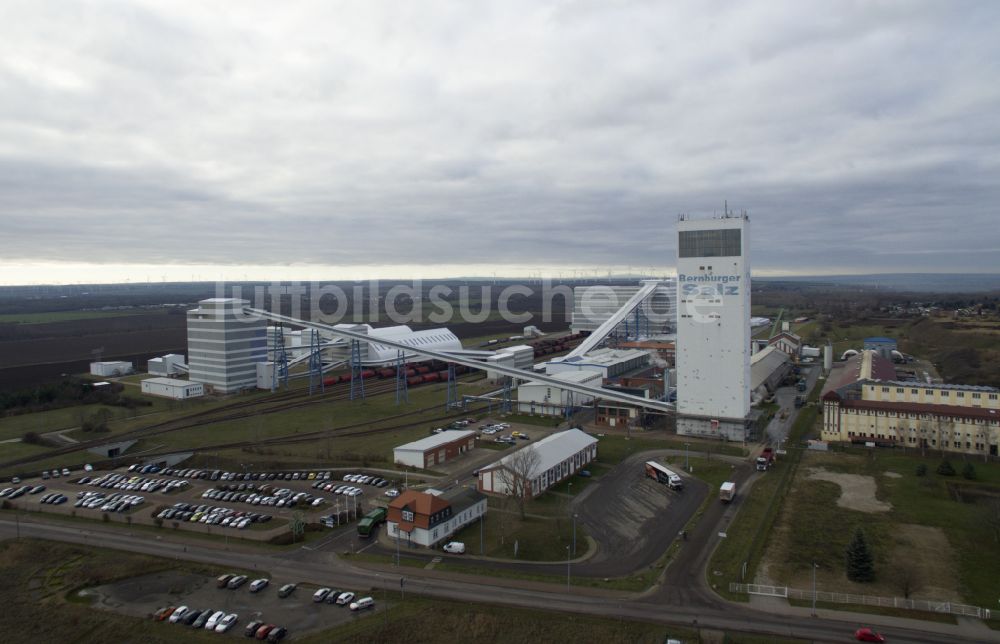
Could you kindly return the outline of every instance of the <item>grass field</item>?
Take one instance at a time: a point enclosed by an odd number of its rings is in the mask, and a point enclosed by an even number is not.
[[[0,570],[5,582],[0,585],[0,596],[4,609],[0,622],[7,634],[20,633],[35,642],[60,641],[177,642],[177,634],[152,621],[93,609],[85,603],[71,600],[79,589],[161,570],[178,569],[214,576],[224,571],[208,566],[185,564],[158,558],[98,548],[73,546],[59,543],[24,539],[0,542]],[[183,633],[185,641],[217,641],[215,633],[194,632],[189,629]]]
[[[95,319],[135,315],[143,313],[150,313],[150,310],[133,310],[129,311],[70,311],[35,313],[16,313],[0,314],[0,323],[29,324],[40,324],[76,320]]]
[[[159,571],[178,570],[211,576],[232,570],[98,548],[24,539],[0,543],[0,572],[6,581],[0,587],[4,610],[0,615],[0,622],[8,633],[31,633],[31,641],[189,642],[218,641],[219,634],[166,627],[154,621],[94,609],[77,595],[80,589]],[[639,642],[660,643],[670,637],[689,642],[700,641],[697,630],[636,621],[498,606],[494,604],[431,599],[408,593],[405,597],[373,587],[372,594],[380,605],[388,600],[390,607],[387,615],[354,620],[345,625],[296,637],[296,641],[311,643],[330,642],[376,643],[406,641],[416,644],[446,641],[514,643],[561,642],[599,642],[610,644]],[[790,642],[794,641],[731,633],[724,640],[732,644],[754,644],[765,641]]]
[[[988,512],[982,502],[956,500],[955,490],[969,489],[972,484],[959,476],[947,477],[934,473],[940,459],[886,451],[855,453],[810,453],[805,456],[767,551],[768,573],[783,583],[800,586],[809,565],[815,560],[821,566],[818,577],[824,590],[902,597],[908,587],[913,597],[960,601],[993,608],[1000,574],[1000,547],[987,520]],[[827,471],[871,477],[877,486],[877,499],[891,505],[891,510],[875,514],[845,508],[835,503],[842,492],[836,483],[806,479],[809,468],[822,467]],[[855,526],[863,526],[872,543],[876,562],[876,581],[871,584],[853,584],[846,579],[843,552]],[[1000,499],[1000,465],[975,462],[977,478],[973,492],[991,494]],[[920,477],[914,473],[921,462],[928,467],[928,475]]]

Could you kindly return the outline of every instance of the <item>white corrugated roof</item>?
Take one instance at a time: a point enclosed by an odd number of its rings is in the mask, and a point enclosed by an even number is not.
[[[148,378],[141,381],[142,383],[148,382],[159,385],[170,386],[183,386],[196,385],[201,383],[192,382],[187,380],[185,380],[163,377],[156,377],[152,378]]]
[[[416,451],[424,452],[455,441],[465,439],[476,434],[475,430],[446,430],[438,434],[435,434],[413,442],[396,447],[395,450]]]
[[[539,459],[535,464],[529,478],[534,477],[562,462],[583,449],[599,441],[595,438],[578,429],[573,428],[568,430],[552,434],[523,448],[525,450],[533,450],[539,454]],[[517,455],[517,451],[506,456],[491,467],[504,465]]]

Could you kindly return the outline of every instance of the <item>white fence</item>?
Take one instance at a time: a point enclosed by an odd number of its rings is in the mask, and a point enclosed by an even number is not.
[[[817,602],[887,607],[973,617],[984,619],[991,619],[990,609],[944,601],[918,600],[894,597],[885,597],[818,591],[814,595]],[[730,592],[777,597],[800,600],[813,601],[813,591],[795,589],[786,587],[755,584],[742,584],[734,582],[730,584]]]

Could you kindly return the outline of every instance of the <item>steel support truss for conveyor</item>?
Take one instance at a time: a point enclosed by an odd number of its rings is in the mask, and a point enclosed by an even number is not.
[[[264,310],[246,307],[243,311],[246,315],[313,329],[318,329],[339,337],[364,342],[373,342],[410,353],[413,353],[444,362],[449,362],[481,370],[487,368],[482,362],[450,352],[416,347],[383,337],[373,338],[366,334],[337,328],[331,325],[299,319]],[[666,413],[672,413],[676,410],[673,404],[609,390],[607,389],[563,381],[548,375],[534,373],[498,364],[491,364],[487,369],[521,380],[540,382],[555,388],[593,397],[593,398],[633,405],[640,408]]]
[[[585,355],[595,348],[621,323],[627,318],[629,314],[650,297],[663,282],[659,280],[643,280],[641,288],[617,311],[594,331],[582,342],[563,358],[559,360]]]

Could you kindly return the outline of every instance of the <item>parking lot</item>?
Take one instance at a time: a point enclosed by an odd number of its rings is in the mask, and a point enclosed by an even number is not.
[[[348,606],[313,602],[313,593],[319,587],[309,584],[300,584],[287,598],[279,598],[278,591],[282,585],[296,581],[277,577],[272,579],[267,587],[256,593],[249,592],[249,581],[236,589],[218,588],[215,578],[176,570],[155,573],[89,589],[83,592],[93,599],[95,607],[138,617],[150,618],[160,608],[186,606],[197,611],[221,611],[239,615],[236,624],[222,636],[244,638],[247,625],[254,621],[282,626],[289,631],[286,639],[294,640],[297,635],[333,627],[355,619],[363,618],[384,609],[381,597],[376,594],[374,608],[353,612]],[[163,620],[161,628],[175,630],[179,634],[193,626]],[[331,581],[329,587],[357,593],[358,598],[371,595],[370,589],[344,588]]]

